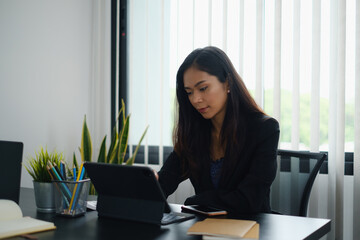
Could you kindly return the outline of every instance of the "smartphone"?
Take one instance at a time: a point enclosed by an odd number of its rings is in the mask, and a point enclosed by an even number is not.
[[[226,215],[227,213],[227,211],[211,207],[199,205],[182,205],[181,207],[183,211],[185,211],[202,214],[202,215],[211,216]]]

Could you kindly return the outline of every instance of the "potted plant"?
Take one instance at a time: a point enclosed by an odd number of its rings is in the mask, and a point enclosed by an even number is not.
[[[41,147],[39,151],[35,151],[35,157],[31,156],[28,159],[27,165],[23,165],[27,171],[33,179],[34,190],[37,209],[40,212],[55,212],[54,191],[54,187],[50,176],[47,168],[48,162],[55,166],[60,166],[60,162],[64,160],[63,153],[59,153],[55,150],[51,153],[48,152],[46,148]]]
[[[129,158],[125,159],[128,143],[128,137],[130,125],[130,115],[126,116],[125,105],[124,101],[122,99],[122,106],[118,114],[117,121],[121,115],[122,119],[122,125],[119,130],[116,125],[112,132],[112,138],[110,144],[109,151],[106,150],[106,140],[107,136],[105,135],[102,141],[98,157],[97,162],[113,164],[121,164],[132,165],[134,162],[141,143],[146,134],[149,126],[147,126],[142,135],[135,149],[132,154]],[[92,161],[92,143],[90,133],[86,121],[86,117],[85,115],[83,124],[81,142],[81,147],[79,148],[82,162],[88,161]],[[90,195],[97,195],[93,185],[91,183],[90,190]],[[74,166],[78,168],[76,157],[74,152],[73,162]]]

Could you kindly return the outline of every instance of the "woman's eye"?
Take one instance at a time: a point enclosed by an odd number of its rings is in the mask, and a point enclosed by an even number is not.
[[[186,93],[188,96],[192,94],[192,92],[186,92]]]
[[[207,86],[205,87],[200,88],[200,91],[205,91],[207,88]]]

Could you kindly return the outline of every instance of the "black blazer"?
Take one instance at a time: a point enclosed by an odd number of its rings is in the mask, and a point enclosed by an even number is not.
[[[191,182],[194,187],[196,195],[188,198],[184,204],[188,205],[195,204],[206,205],[224,209],[231,213],[237,214],[248,213],[271,212],[270,203],[270,187],[276,175],[277,164],[276,157],[280,131],[278,122],[274,119],[263,115],[260,117],[254,117],[247,123],[247,135],[245,145],[241,154],[241,158],[236,164],[233,172],[225,177],[221,175],[218,189],[215,189],[212,183],[210,175],[210,159],[208,166],[205,167],[202,175],[200,181],[195,181],[190,177]],[[166,197],[173,193],[181,182],[185,180],[182,176],[182,164],[176,153],[172,152],[165,162],[159,173],[159,182],[166,196]]]

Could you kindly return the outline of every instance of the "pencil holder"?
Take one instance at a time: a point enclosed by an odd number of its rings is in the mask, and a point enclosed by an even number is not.
[[[56,214],[67,217],[74,217],[83,215],[86,213],[88,192],[89,190],[90,179],[86,179],[78,181],[59,181],[53,180],[53,184],[55,185],[55,202]]]

